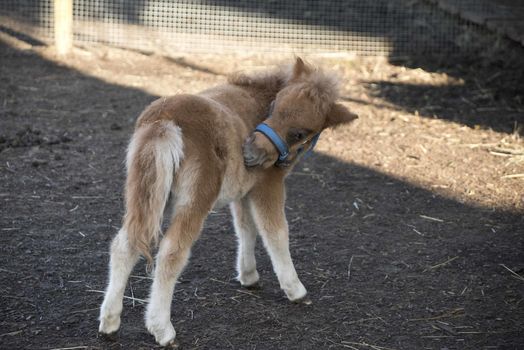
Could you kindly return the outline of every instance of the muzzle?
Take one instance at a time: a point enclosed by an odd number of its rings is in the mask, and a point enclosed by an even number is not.
[[[275,164],[276,166],[286,161],[289,155],[289,148],[284,140],[282,140],[278,134],[268,125],[264,123],[260,123],[260,124],[256,126],[255,131],[259,132],[266,136],[275,147],[279,154],[278,158]]]

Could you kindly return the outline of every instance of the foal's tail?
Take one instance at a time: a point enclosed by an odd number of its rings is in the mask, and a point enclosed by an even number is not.
[[[161,226],[164,209],[170,193],[175,173],[178,169],[183,155],[183,143],[181,129],[170,121],[162,120],[154,123],[141,126],[135,131],[128,148],[127,157],[127,177],[125,193],[126,207],[126,213],[124,219],[124,227],[127,231],[130,245],[147,259],[148,264],[152,264],[151,243],[157,244],[161,233]]]

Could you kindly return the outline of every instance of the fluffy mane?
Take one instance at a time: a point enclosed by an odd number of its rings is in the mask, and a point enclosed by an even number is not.
[[[277,91],[281,89],[285,84],[286,80],[286,74],[283,66],[281,66],[269,71],[253,72],[248,73],[242,72],[237,72],[230,74],[227,78],[228,83],[239,86],[248,87],[252,87],[269,90],[270,91]]]
[[[297,63],[293,64],[280,65],[275,69],[267,71],[251,73],[247,74],[243,72],[234,73],[228,76],[228,83],[245,87],[252,87],[268,91],[277,92],[285,88],[288,91],[296,93],[299,96],[304,96],[312,100],[321,114],[327,113],[330,107],[339,97],[340,83],[338,77],[332,72],[327,72],[322,69],[303,62],[301,59],[297,59]]]
[[[332,105],[339,97],[340,81],[334,72],[327,72],[320,68],[304,64],[304,69],[300,72],[296,72],[296,69],[287,85],[290,89],[294,90],[299,96],[304,96],[312,100],[317,107],[320,113],[324,114],[328,112]]]

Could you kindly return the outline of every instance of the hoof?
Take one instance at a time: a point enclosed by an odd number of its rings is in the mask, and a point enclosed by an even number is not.
[[[98,332],[99,337],[102,339],[106,341],[115,342],[119,339],[119,331],[114,331],[116,332],[108,333]]]
[[[309,305],[313,304],[312,303],[312,301],[307,294],[304,297],[291,301],[296,304]]]
[[[157,343],[161,346],[165,348],[175,348],[179,345],[175,343],[176,333],[171,323],[164,324],[154,323],[146,320],[146,327],[150,333],[154,336]]]
[[[238,274],[237,279],[240,283],[243,288],[251,289],[251,287],[256,285],[259,283],[260,277],[258,273],[258,271],[254,270],[252,272],[246,273]],[[255,288],[252,289],[256,289],[256,286]]]
[[[241,283],[242,288],[244,288],[248,290],[261,290],[262,288],[262,284],[258,281],[250,285],[242,285]]]
[[[173,340],[168,343],[169,344],[164,345],[164,349],[179,349],[179,345],[177,341],[173,339]]]
[[[105,334],[109,335],[118,332],[120,327],[121,322],[120,317],[120,312],[116,313],[103,312],[104,316],[100,316],[100,322],[98,330],[100,334]]]

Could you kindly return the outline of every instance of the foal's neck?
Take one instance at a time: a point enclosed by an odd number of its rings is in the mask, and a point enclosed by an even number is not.
[[[251,92],[255,98],[257,102],[257,110],[256,114],[257,118],[257,124],[268,118],[270,106],[275,99],[278,92],[283,88],[283,84],[276,82],[268,82],[268,85],[259,85],[250,87]]]
[[[246,121],[253,127],[267,118],[271,102],[275,99],[278,92],[285,86],[286,76],[284,71],[280,69],[268,74],[268,73],[248,75],[241,73],[231,75],[228,79],[229,83],[239,87],[250,94],[254,101],[253,105],[249,107],[250,110],[249,117]]]

